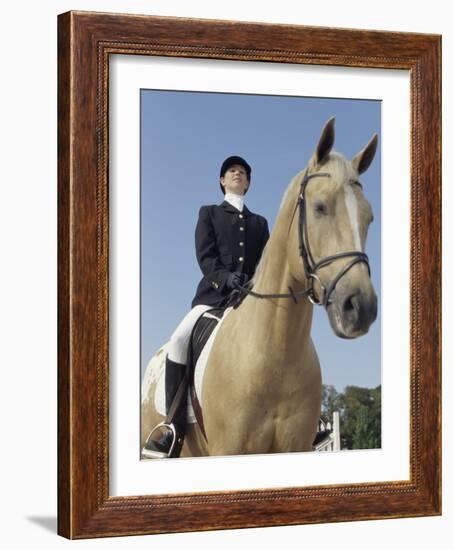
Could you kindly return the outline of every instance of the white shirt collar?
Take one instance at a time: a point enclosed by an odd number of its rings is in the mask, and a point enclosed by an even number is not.
[[[242,212],[244,205],[244,196],[242,195],[238,195],[233,193],[227,192],[225,195],[225,201],[229,202],[230,204],[236,208],[241,212]]]

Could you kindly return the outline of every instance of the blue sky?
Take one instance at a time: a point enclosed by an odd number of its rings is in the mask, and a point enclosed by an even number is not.
[[[164,344],[190,307],[201,273],[195,257],[194,232],[200,205],[220,203],[224,200],[218,184],[220,166],[225,158],[234,154],[244,157],[252,167],[251,186],[246,196],[246,203],[249,209],[266,217],[271,231],[283,194],[293,176],[305,167],[316,145],[323,126],[330,116],[336,117],[336,137],[334,149],[351,159],[368,141],[376,131],[381,139],[381,106],[380,101],[339,99],[173,91],[141,90],[141,353],[142,373],[153,354]],[[315,308],[312,334],[321,363],[324,384],[332,384],[340,391],[347,385],[374,387],[381,383],[381,313],[367,335],[355,340],[342,340],[334,335],[323,309]],[[372,205],[375,218],[369,229],[366,251],[369,255],[373,282],[380,305],[381,267],[381,162],[379,145],[376,157],[368,171],[361,178],[365,194]]]

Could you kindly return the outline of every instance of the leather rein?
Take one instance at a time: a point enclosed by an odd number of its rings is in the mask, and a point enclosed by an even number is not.
[[[305,193],[309,180],[316,177],[332,177],[328,172],[316,172],[309,175],[307,170],[302,181],[299,196],[292,215],[288,230],[288,235],[297,209],[299,209],[299,222],[298,226],[299,244],[299,253],[303,263],[305,275],[308,282],[308,288],[303,291],[295,291],[290,287],[288,287],[289,293],[269,294],[262,294],[251,290],[243,286],[239,286],[240,290],[250,295],[261,299],[272,298],[292,298],[296,304],[298,297],[307,296],[310,302],[314,305],[321,305],[326,307],[331,303],[330,297],[338,282],[344,274],[357,263],[362,262],[366,263],[370,275],[369,257],[363,251],[355,251],[343,252],[327,256],[315,263],[309,244],[308,238],[307,221],[307,211]],[[352,257],[353,259],[340,270],[327,288],[322,283],[316,271],[336,260],[345,257]],[[319,283],[322,293],[320,298],[317,297],[314,289],[314,283],[315,279]]]

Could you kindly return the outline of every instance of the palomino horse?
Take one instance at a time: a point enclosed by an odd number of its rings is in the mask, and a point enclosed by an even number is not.
[[[368,168],[374,157],[377,145],[377,135],[350,161],[332,150],[334,139],[334,118],[326,123],[315,151],[307,167],[293,178],[284,196],[276,221],[253,280],[253,290],[237,309],[231,310],[219,328],[209,355],[203,382],[201,399],[207,442],[197,424],[189,424],[181,456],[212,456],[303,451],[311,450],[320,414],[322,387],[320,364],[310,335],[314,303],[325,306],[333,332],[343,338],[354,338],[366,333],[377,315],[377,298],[370,279],[368,260],[364,250],[368,227],[372,219],[372,209],[357,178]],[[153,398],[155,386],[155,382],[147,385],[142,398],[142,445],[153,426],[164,419],[155,411]]]

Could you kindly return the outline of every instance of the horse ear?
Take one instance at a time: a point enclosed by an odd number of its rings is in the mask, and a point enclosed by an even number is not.
[[[325,161],[333,146],[335,137],[334,124],[335,126],[335,117],[331,117],[326,123],[324,127],[316,149],[316,153],[314,159],[317,164],[321,164]]]
[[[378,135],[375,133],[369,142],[354,158],[351,162],[354,169],[360,174],[366,171],[369,167],[374,158],[376,152],[378,141]]]

